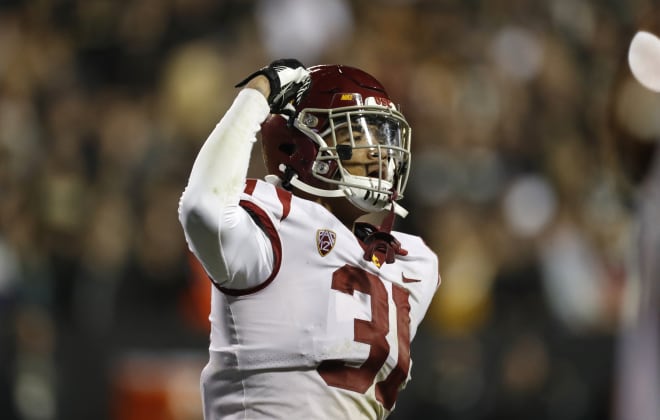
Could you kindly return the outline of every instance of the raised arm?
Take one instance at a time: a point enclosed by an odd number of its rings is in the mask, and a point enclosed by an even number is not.
[[[261,124],[271,112],[281,112],[308,78],[306,69],[295,60],[279,60],[254,73],[237,86],[243,87],[230,107],[204,143],[193,165],[190,177],[179,204],[179,219],[183,227],[188,245],[217,284],[237,289],[253,287],[267,278],[272,271],[273,261],[272,249],[268,237],[239,205],[240,195],[244,187],[252,148]]]

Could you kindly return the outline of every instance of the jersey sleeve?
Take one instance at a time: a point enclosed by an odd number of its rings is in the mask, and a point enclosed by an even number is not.
[[[246,184],[246,177],[252,148],[261,124],[269,113],[268,102],[257,90],[243,89],[202,146],[193,166],[188,183],[181,197],[179,205],[179,216],[189,248],[200,261],[209,275],[218,286],[242,289],[254,287],[268,278],[273,270],[273,252],[269,237],[259,224],[239,203],[241,195]]]

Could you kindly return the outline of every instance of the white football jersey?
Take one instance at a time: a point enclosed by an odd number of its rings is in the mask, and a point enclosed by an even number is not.
[[[373,419],[386,417],[393,409],[398,392],[410,378],[410,344],[439,284],[437,257],[419,237],[397,232],[392,233],[409,253],[379,267],[363,258],[364,251],[357,237],[331,213],[319,204],[296,197],[289,192],[263,181],[248,180],[240,204],[270,238],[274,255],[273,271],[268,279],[256,287],[244,290],[228,289],[215,285],[212,296],[210,361],[202,373],[202,389],[206,419]],[[240,243],[222,245],[240,247]]]

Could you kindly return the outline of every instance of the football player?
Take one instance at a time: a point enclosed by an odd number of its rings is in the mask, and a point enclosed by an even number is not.
[[[295,59],[282,59],[257,71],[236,86],[243,88],[199,151],[180,202],[179,216],[189,247],[204,267],[213,284],[211,311],[210,360],[200,375],[205,419],[273,418],[286,419],[384,419],[394,408],[397,395],[411,377],[410,344],[440,282],[437,257],[418,236],[392,231],[395,215],[405,216],[407,211],[396,202],[402,198],[410,170],[410,126],[377,79],[358,69],[340,65],[322,65],[306,68]],[[265,180],[246,179],[251,150],[259,134],[268,175]]]

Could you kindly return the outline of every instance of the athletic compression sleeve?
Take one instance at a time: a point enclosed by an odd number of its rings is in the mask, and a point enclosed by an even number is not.
[[[244,188],[252,148],[261,124],[268,116],[269,106],[263,95],[254,89],[243,89],[239,93],[230,108],[213,130],[201,148],[193,166],[190,177],[179,203],[179,216],[189,248],[193,252],[216,283],[224,287],[239,289],[254,287],[268,278],[273,268],[273,251],[268,237],[239,205],[240,195]]]

